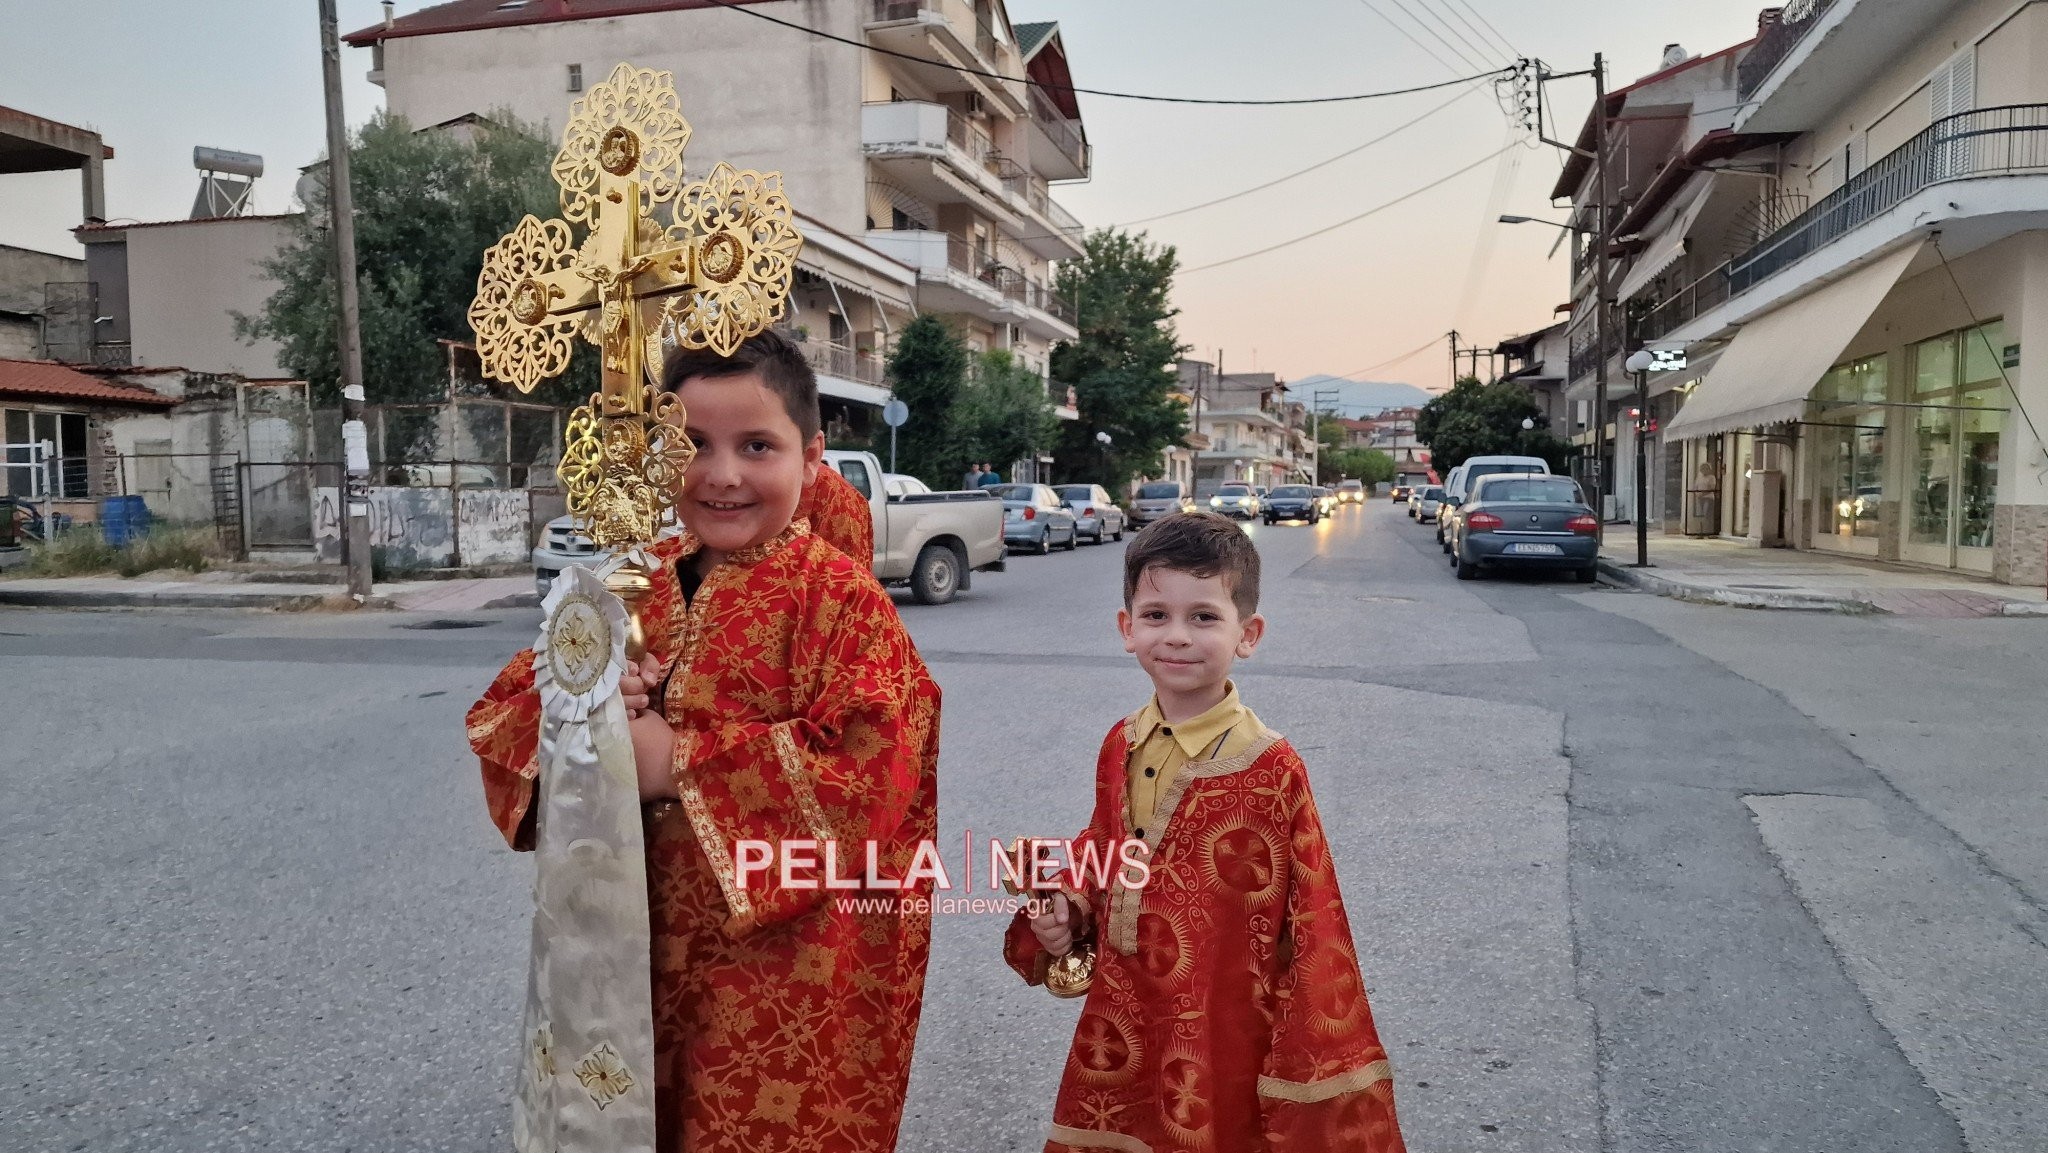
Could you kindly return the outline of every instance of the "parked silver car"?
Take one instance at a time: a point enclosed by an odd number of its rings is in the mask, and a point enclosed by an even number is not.
[[[1444,488],[1440,485],[1429,485],[1422,489],[1415,498],[1415,517],[1421,523],[1435,523],[1442,507]]]
[[[1056,492],[1076,515],[1078,532],[1097,545],[1107,540],[1122,540],[1127,522],[1126,514],[1109,496],[1103,486],[1088,484],[1056,485]]]
[[[1598,579],[1599,524],[1576,481],[1569,477],[1539,474],[1509,475],[1491,474],[1474,483],[1451,526],[1451,563],[1459,580],[1475,580],[1484,569],[1519,568],[1566,570],[1586,584]]]
[[[1042,555],[1050,552],[1055,545],[1071,550],[1077,547],[1079,537],[1078,518],[1049,486],[1036,484],[1001,484],[988,487],[989,491],[1004,503],[1004,542],[1029,548]]]
[[[1130,520],[1133,525],[1141,527],[1165,516],[1180,512],[1194,512],[1197,507],[1186,487],[1178,482],[1166,481],[1153,481],[1140,485],[1134,497]]]

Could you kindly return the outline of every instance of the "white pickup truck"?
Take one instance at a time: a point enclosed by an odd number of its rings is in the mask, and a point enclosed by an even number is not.
[[[970,585],[973,572],[1004,570],[1003,503],[985,491],[930,492],[899,496],[884,494],[881,464],[870,452],[828,450],[825,462],[870,500],[876,551],[871,559],[872,571],[885,585],[907,585],[921,604],[944,604]],[[548,522],[532,555],[538,592],[545,597],[559,571],[573,564],[592,564],[598,553],[590,541],[575,530],[574,517],[562,516]]]

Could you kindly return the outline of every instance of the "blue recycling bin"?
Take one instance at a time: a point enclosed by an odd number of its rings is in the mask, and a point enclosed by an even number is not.
[[[100,508],[100,524],[103,537],[111,547],[124,547],[147,533],[152,518],[142,496],[136,495],[103,497]]]

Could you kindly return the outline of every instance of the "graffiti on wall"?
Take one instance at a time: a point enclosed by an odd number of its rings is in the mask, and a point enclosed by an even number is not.
[[[386,486],[367,489],[371,546],[382,551],[386,565],[396,568],[429,568],[516,563],[529,558],[529,498],[525,490],[497,490]],[[325,486],[314,490],[314,542],[322,563],[340,563],[342,530],[341,489]]]

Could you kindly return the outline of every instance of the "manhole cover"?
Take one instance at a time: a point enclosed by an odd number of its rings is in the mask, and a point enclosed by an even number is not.
[[[396,625],[397,628],[412,630],[451,630],[487,627],[492,622],[481,620],[470,620],[446,618],[438,618],[425,621]]]
[[[1729,584],[1729,588],[1759,590],[1790,590],[1798,587],[1774,584]]]

